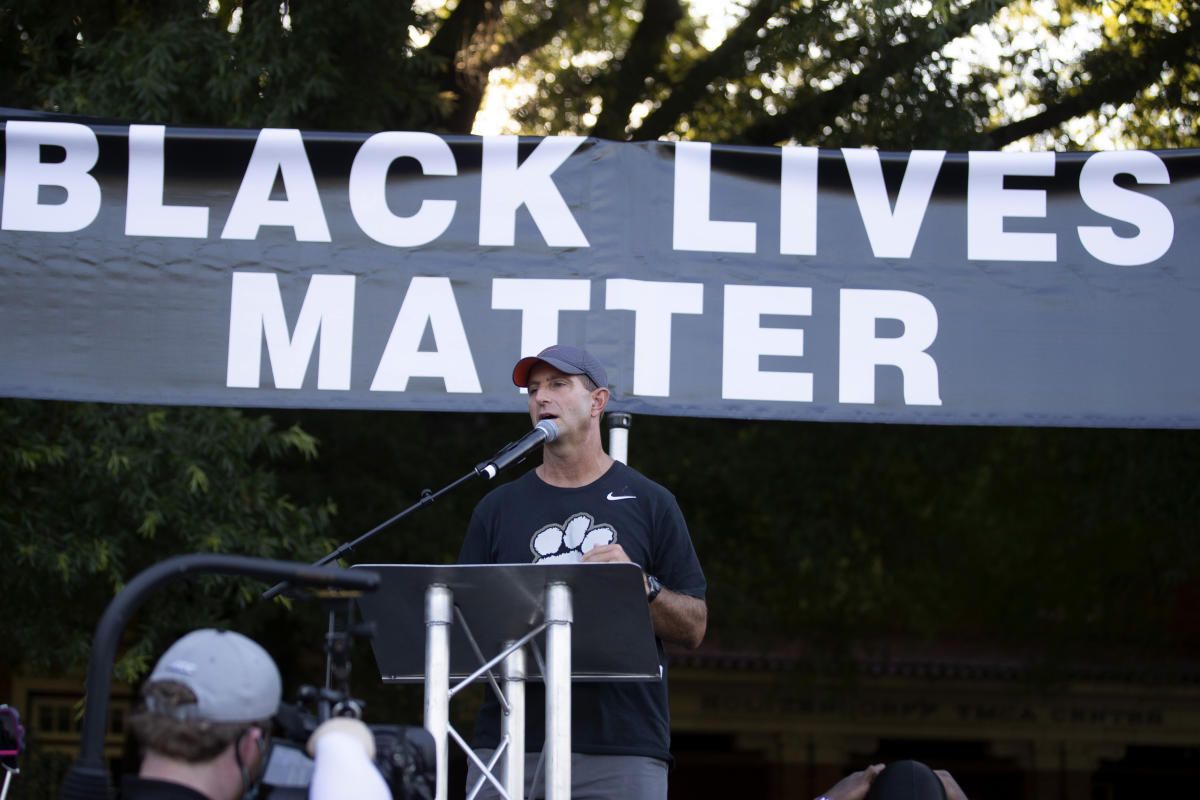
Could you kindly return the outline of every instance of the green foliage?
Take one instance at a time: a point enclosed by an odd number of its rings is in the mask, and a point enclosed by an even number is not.
[[[470,0],[428,6],[390,0],[311,0],[301,4],[192,0],[112,3],[15,1],[0,13],[0,72],[9,105],[161,123],[357,130],[412,129],[468,133],[495,70],[505,68],[533,93],[513,117],[524,134],[579,133],[614,139],[696,138],[725,143],[968,149],[1022,146],[1101,149],[1114,143],[1142,147],[1194,147],[1200,91],[1200,44],[1193,26],[1194,3],[1169,0],[1035,2],[1031,0],[747,0],[721,42],[708,50],[691,4],[680,0],[565,0],[504,3]]]
[[[993,25],[999,45],[998,97],[1018,97],[1029,110],[1018,118],[999,119],[989,134],[989,141],[996,145],[1024,137],[1038,147],[1061,149],[1121,147],[1165,148],[1195,146],[1195,109],[1200,97],[1200,88],[1195,71],[1200,35],[1193,26],[1194,3],[1148,0],[1130,4],[1062,2],[1056,5],[1019,5],[1004,25]],[[1041,50],[1020,46],[1029,40],[1031,27],[1048,43]]]
[[[1069,661],[1193,656],[1200,648],[1200,628],[1194,623],[1200,559],[1192,542],[1200,501],[1200,439],[1195,431],[986,428],[717,421],[648,418],[635,421],[630,448],[634,465],[677,491],[709,578],[712,633],[717,641],[765,648],[780,642],[805,641],[833,654],[866,643],[911,638],[982,645]]]
[[[409,3],[386,0],[315,0],[294,5],[200,0],[111,3],[51,3],[17,0],[0,17],[0,77],[10,89],[5,103],[35,109],[106,116],[142,122],[232,126],[290,126],[327,129],[437,128],[441,123],[437,59],[409,45],[409,26],[421,21]]]
[[[1,656],[7,666],[54,672],[86,663],[91,636],[101,611],[132,576],[166,557],[196,552],[216,552],[311,562],[328,551],[332,502],[298,505],[279,489],[273,470],[291,460],[310,460],[316,456],[316,440],[297,427],[278,432],[270,416],[249,416],[236,409],[164,408],[5,400],[0,405],[0,527],[10,561],[6,573],[6,614],[22,623],[9,630]],[[117,667],[118,678],[132,680],[144,673],[158,652],[180,631],[203,624],[228,624],[255,602],[262,587],[208,576],[166,589],[138,619],[131,640]]]
[[[1027,2],[1023,0],[880,0],[868,4],[843,0],[760,0],[744,3],[744,12],[719,45],[706,50],[689,15],[683,15],[652,61],[624,46],[638,31],[613,42],[609,31],[622,31],[653,9],[671,2],[577,3],[586,20],[517,65],[517,76],[537,89],[515,116],[525,133],[579,133],[629,139],[688,138],[759,145],[789,142],[828,147],[867,145],[891,150],[936,147],[955,149],[994,148],[1022,140],[1026,145],[1102,149],[1115,140],[1139,147],[1191,146],[1195,136],[1197,37],[1191,19],[1194,4],[1154,0],[1125,4],[1101,2]],[[638,92],[613,93],[616,79],[640,86]]]

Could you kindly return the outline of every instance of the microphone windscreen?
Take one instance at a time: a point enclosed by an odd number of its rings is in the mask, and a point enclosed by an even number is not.
[[[547,443],[553,441],[557,438],[558,432],[558,428],[554,421],[549,419],[545,419],[538,422],[535,428],[544,431]]]

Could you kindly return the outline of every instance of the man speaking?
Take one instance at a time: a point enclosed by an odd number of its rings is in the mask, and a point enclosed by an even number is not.
[[[707,623],[706,582],[682,514],[671,492],[611,457],[603,450],[600,420],[610,397],[605,367],[585,350],[558,344],[517,362],[513,372],[513,383],[528,390],[529,415],[535,426],[550,420],[558,432],[545,443],[542,465],[487,494],[474,510],[458,561],[463,564],[597,562],[632,561],[642,567],[650,615],[657,641],[663,681],[582,683],[572,687],[572,800],[665,800],[671,754],[664,640],[694,649],[702,641]],[[526,797],[542,797],[535,772],[544,737],[544,687],[537,683],[527,687]],[[490,693],[477,716],[473,746],[486,761],[500,742],[500,707]],[[473,764],[468,771],[468,791],[479,779],[479,771]],[[491,784],[485,784],[480,797],[498,797]]]

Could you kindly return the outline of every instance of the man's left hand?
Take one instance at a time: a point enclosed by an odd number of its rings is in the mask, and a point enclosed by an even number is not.
[[[608,544],[606,545],[598,545],[582,555],[581,562],[588,563],[623,562],[630,562],[632,561],[620,544]]]

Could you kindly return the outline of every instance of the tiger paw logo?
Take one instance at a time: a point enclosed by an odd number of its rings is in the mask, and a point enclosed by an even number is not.
[[[554,524],[546,526],[535,533],[531,540],[531,549],[534,555],[534,563],[578,563],[583,555],[596,546],[610,544],[616,541],[616,531],[609,525],[596,526],[592,517],[585,513],[579,513],[568,518],[562,525]]]

